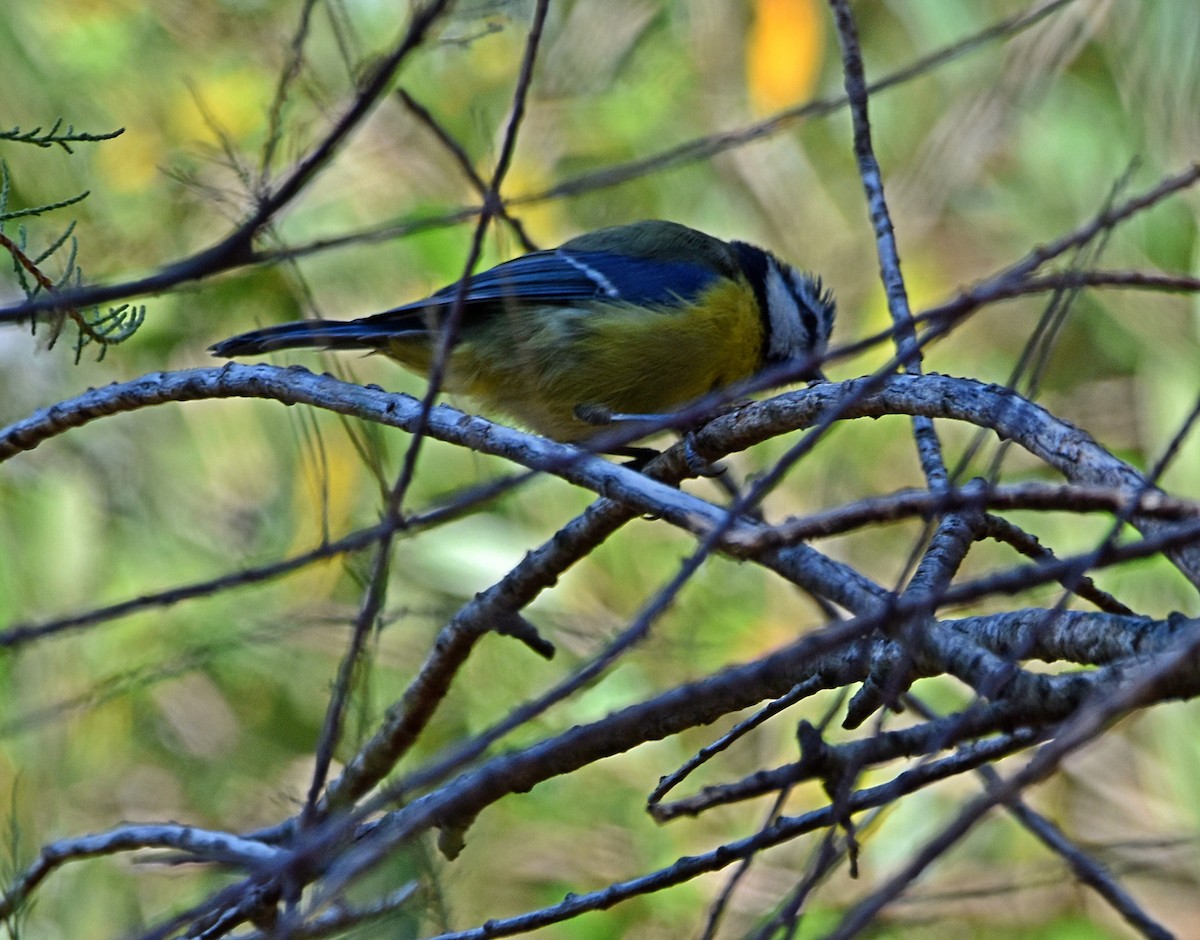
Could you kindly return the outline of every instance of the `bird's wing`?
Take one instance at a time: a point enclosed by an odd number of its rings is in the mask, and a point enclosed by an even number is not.
[[[555,249],[530,253],[468,277],[463,301],[467,315],[474,317],[514,307],[536,305],[567,305],[588,301],[618,301],[639,306],[672,305],[680,298],[690,299],[712,284],[719,274],[701,263],[634,258],[608,252]],[[394,320],[417,315],[446,312],[453,307],[460,289],[460,282],[447,286],[426,298],[365,319],[370,321],[388,318]]]

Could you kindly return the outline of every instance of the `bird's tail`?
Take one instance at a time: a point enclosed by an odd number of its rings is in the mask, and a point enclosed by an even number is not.
[[[237,335],[210,346],[209,350],[216,356],[229,357],[261,354],[277,350],[298,348],[353,349],[375,350],[385,346],[400,334],[413,332],[412,327],[406,328],[394,323],[390,325],[372,324],[365,321],[337,321],[316,319],[285,323]]]

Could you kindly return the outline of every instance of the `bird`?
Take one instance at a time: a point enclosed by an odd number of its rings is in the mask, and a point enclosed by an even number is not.
[[[354,321],[309,319],[265,327],[226,339],[209,347],[216,357],[238,357],[300,347],[383,353],[411,371],[427,375],[437,351],[439,332],[458,302],[462,308],[442,387],[477,400],[485,412],[509,416],[530,430],[560,442],[577,443],[596,434],[598,424],[668,414],[709,393],[748,379],[770,366],[798,362],[814,364],[800,379],[820,379],[818,363],[828,344],[836,310],[834,297],[817,276],[799,271],[766,250],[741,241],[727,241],[675,222],[650,220],[602,228],[573,238],[554,249],[533,251],[444,287],[427,297]]]

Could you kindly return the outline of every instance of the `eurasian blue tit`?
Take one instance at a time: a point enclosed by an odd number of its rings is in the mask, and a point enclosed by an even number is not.
[[[445,390],[477,399],[487,411],[509,415],[528,428],[560,441],[577,441],[596,433],[596,416],[666,414],[708,393],[750,377],[767,366],[821,355],[827,345],[836,303],[817,277],[801,273],[766,251],[739,241],[728,242],[668,221],[645,221],[602,229],[569,240],[557,249],[534,251],[467,278],[461,320],[444,379]],[[438,327],[449,315],[460,292],[460,281],[424,298],[376,315],[349,321],[309,320],[286,323],[235,336],[210,347],[215,356],[241,356],[299,347],[366,350],[383,353],[414,372],[427,373],[437,346]]]

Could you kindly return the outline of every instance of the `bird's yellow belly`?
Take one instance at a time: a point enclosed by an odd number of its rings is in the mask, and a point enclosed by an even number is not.
[[[446,390],[477,398],[486,410],[507,414],[540,434],[563,441],[576,441],[596,434],[598,427],[579,418],[576,409],[591,407],[620,413],[663,414],[719,388],[749,377],[762,366],[764,341],[762,324],[753,297],[745,286],[727,282],[709,293],[700,309],[685,313],[675,308],[656,310],[608,303],[576,308],[533,308],[495,316],[492,323],[467,328],[454,348],[445,384]],[[423,338],[395,340],[386,353],[414,371],[427,372],[431,348]]]

